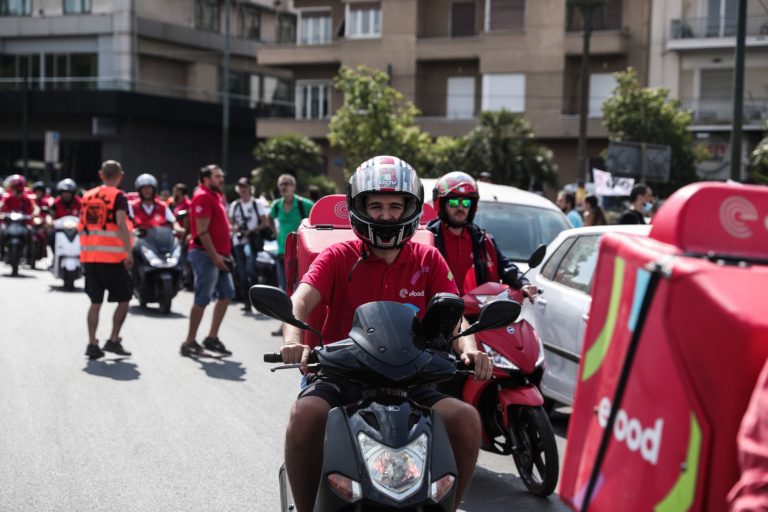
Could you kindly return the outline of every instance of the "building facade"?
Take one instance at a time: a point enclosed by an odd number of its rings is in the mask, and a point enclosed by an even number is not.
[[[479,112],[504,108],[527,115],[539,139],[555,152],[562,184],[581,178],[577,169],[578,113],[578,88],[582,48],[582,22],[578,11],[569,13],[564,0],[293,0],[298,22],[296,42],[263,45],[258,51],[258,60],[261,65],[288,71],[295,81],[293,114],[283,117],[259,118],[256,122],[258,139],[293,131],[320,141],[328,155],[328,172],[339,180],[345,161],[326,143],[327,121],[343,100],[331,84],[340,67],[362,65],[387,71],[393,85],[423,112],[418,125],[434,137],[442,135],[461,136],[473,129]],[[614,88],[613,74],[630,66],[636,68],[642,84],[647,84],[651,22],[650,1],[608,0],[606,8],[595,16],[591,42],[588,144],[590,157],[598,157],[607,144],[607,134],[601,123],[600,106]]]
[[[709,150],[710,158],[699,165],[699,175],[706,179],[726,179],[730,177],[730,141],[733,117],[733,87],[738,8],[738,0],[654,0],[649,77],[649,85],[669,88],[672,97],[680,99],[684,107],[691,110],[696,141]],[[742,177],[746,177],[748,154],[762,138],[768,114],[768,8],[765,1],[748,0],[745,47],[743,128],[742,141]]]
[[[199,166],[222,160],[224,50],[229,39],[229,101],[228,172],[243,176],[253,168],[254,118],[280,113],[280,109],[292,108],[290,72],[266,69],[257,62],[257,49],[266,41],[295,41],[295,16],[278,0],[251,0],[232,2],[229,38],[225,36],[227,15],[223,0],[0,0],[0,176],[21,171],[26,153],[28,175],[52,181],[67,176],[85,184],[98,180],[96,171],[103,159],[121,160],[130,180],[142,172],[153,172],[165,187],[181,180],[192,186]],[[60,133],[59,161],[54,168],[43,171],[43,142],[46,130]]]

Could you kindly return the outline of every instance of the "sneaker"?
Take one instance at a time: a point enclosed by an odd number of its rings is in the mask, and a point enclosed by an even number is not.
[[[116,341],[108,340],[103,347],[103,351],[107,352],[111,352],[120,355],[126,356],[130,356],[131,352],[125,350],[122,345],[120,341]]]
[[[105,353],[102,350],[98,345],[91,344],[89,343],[86,350],[85,354],[92,360],[98,359],[104,357]]]
[[[203,346],[210,351],[217,352],[224,355],[232,355],[231,351],[228,351],[222,342],[216,337],[206,337],[203,342]]]
[[[191,342],[185,342],[181,344],[180,350],[180,354],[185,357],[190,357],[197,356],[203,353],[203,347],[199,345],[196,341]]]

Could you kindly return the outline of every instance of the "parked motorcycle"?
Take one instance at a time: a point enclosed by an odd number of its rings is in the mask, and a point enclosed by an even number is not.
[[[259,284],[277,286],[276,262],[277,240],[265,240],[263,250],[257,253],[255,264],[256,264],[256,272]]]
[[[439,415],[409,399],[409,390],[415,386],[449,379],[457,372],[456,358],[448,352],[452,329],[461,318],[464,303],[458,296],[438,293],[429,303],[422,321],[416,320],[414,309],[399,303],[382,301],[367,303],[357,308],[349,338],[314,348],[310,358],[310,370],[356,382],[365,390],[363,401],[330,410],[327,421],[321,481],[314,508],[315,512],[377,510],[417,510],[450,511],[454,509],[457,469],[445,427]],[[257,284],[250,289],[251,302],[259,312],[300,328],[319,333],[293,316],[291,301],[283,290]],[[498,300],[481,308],[478,321],[458,336],[507,325],[520,313],[520,304],[510,301]],[[282,511],[294,510],[285,471],[279,471]],[[265,362],[282,362],[281,354],[265,354]],[[292,364],[279,366],[271,370],[299,367]]]
[[[31,242],[31,231],[27,224],[32,216],[16,212],[2,214],[3,228],[3,245],[2,249],[4,261],[12,267],[12,276],[18,276],[18,270],[22,260],[25,250],[28,250]]]
[[[134,254],[134,265],[132,270],[134,283],[133,293],[143,308],[149,303],[157,302],[161,313],[166,315],[170,312],[172,300],[180,289],[182,282],[182,271],[180,261],[181,247],[171,228],[164,227],[157,227],[148,229],[138,229],[133,232],[136,237],[133,250]]]
[[[53,232],[54,258],[51,270],[55,277],[64,280],[64,289],[69,290],[74,289],[74,282],[82,276],[82,268],[80,260],[80,246],[78,230],[78,225],[79,221],[78,217],[69,215],[56,219],[53,223],[54,234]]]
[[[498,454],[512,455],[521,479],[528,490],[537,496],[546,497],[554,491],[559,477],[558,451],[553,430],[548,415],[543,406],[545,400],[539,389],[545,366],[543,346],[532,325],[523,318],[502,328],[484,332],[476,336],[477,345],[492,357],[494,367],[492,380],[483,382],[466,379],[459,393],[462,399],[478,409],[483,427],[483,440],[481,449]],[[483,306],[497,300],[513,300],[521,303],[524,299],[521,291],[505,284],[488,282],[463,295],[466,316],[470,321],[478,316]],[[546,246],[541,245],[530,257],[529,269],[538,266],[545,256]]]

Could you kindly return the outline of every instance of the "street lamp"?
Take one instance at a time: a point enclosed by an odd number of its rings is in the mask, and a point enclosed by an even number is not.
[[[585,182],[589,181],[589,170],[587,166],[587,131],[589,84],[589,69],[590,41],[592,29],[592,20],[596,11],[607,4],[609,0],[566,0],[569,22],[574,8],[578,8],[582,18],[583,28],[583,50],[581,64],[579,92],[580,96],[579,107],[579,129],[578,152],[578,169],[579,175],[585,175]]]

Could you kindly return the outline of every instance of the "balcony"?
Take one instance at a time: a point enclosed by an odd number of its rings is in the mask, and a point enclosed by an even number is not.
[[[733,17],[715,17],[672,19],[670,27],[669,39],[667,43],[667,50],[693,50],[708,49],[731,48],[735,47],[735,40],[737,29],[737,19]],[[768,16],[749,16],[746,22],[746,46],[768,46]]]
[[[622,29],[616,30],[609,30],[595,31],[591,33],[590,44],[590,55],[627,55],[627,45],[629,38],[628,32]],[[583,32],[567,32],[565,36],[565,52],[567,56],[582,55],[583,51]]]
[[[726,99],[681,99],[682,109],[691,111],[693,119],[693,124],[705,124],[709,125],[724,124],[730,124],[733,120],[733,107],[732,98]],[[761,127],[768,118],[768,98],[753,98],[744,100],[743,111],[743,121],[744,125],[753,125]]]

